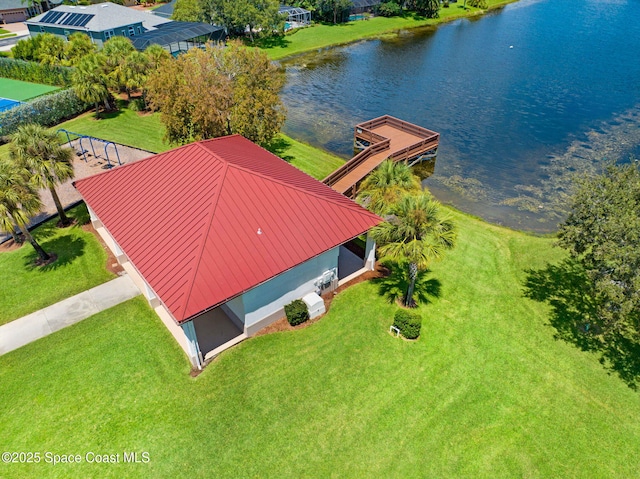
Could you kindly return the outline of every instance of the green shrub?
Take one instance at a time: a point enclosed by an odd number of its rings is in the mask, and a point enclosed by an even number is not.
[[[27,38],[25,39],[19,40],[12,50],[13,58],[26,61],[37,61],[37,58],[42,35],[36,35],[36,36]]]
[[[145,102],[143,98],[135,98],[131,100],[130,101],[128,106],[129,110],[139,112],[139,111],[143,111],[147,108]]]
[[[401,14],[402,12],[401,6],[392,1],[388,2],[385,2],[378,5],[376,12],[379,16],[388,17],[397,16]]]
[[[20,125],[31,123],[36,123],[46,127],[53,126],[65,120],[75,116],[87,110],[90,106],[78,98],[73,89],[67,89],[37,98],[5,112],[0,113],[0,136],[6,136],[15,132]]]
[[[306,304],[302,300],[298,299],[284,306],[285,313],[288,321],[291,326],[295,326],[304,322],[309,319],[309,313]]]
[[[72,69],[68,67],[57,66],[53,66],[30,61],[26,61],[10,58],[0,57],[0,77],[13,79],[30,82],[39,83],[57,86],[71,86],[71,81]]]
[[[407,339],[415,339],[419,337],[421,329],[422,321],[421,315],[416,311],[402,309],[398,309],[395,314],[393,326],[398,328],[403,337]]]

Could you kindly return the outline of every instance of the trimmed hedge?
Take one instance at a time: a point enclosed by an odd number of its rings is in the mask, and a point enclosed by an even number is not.
[[[419,337],[422,323],[422,317],[417,311],[413,311],[402,309],[400,309],[395,312],[393,326],[398,328],[403,337],[407,339],[415,339]]]
[[[59,66],[54,66],[43,64],[36,62],[0,57],[0,77],[13,79],[35,83],[39,83],[57,86],[71,86],[72,68]]]
[[[0,136],[6,136],[15,132],[20,125],[31,123],[36,123],[46,127],[53,126],[65,120],[73,117],[89,109],[90,105],[79,99],[73,89],[68,89],[37,98],[5,112],[0,113]]]
[[[295,326],[304,322],[309,319],[309,314],[308,309],[304,301],[298,299],[284,306],[285,313],[288,321],[291,326]]]

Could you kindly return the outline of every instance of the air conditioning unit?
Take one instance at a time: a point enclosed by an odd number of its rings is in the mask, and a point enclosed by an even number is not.
[[[301,298],[306,305],[309,313],[310,320],[311,319],[318,317],[326,312],[324,301],[320,296],[315,293],[310,293]]]
[[[336,289],[338,280],[337,273],[337,268],[332,269],[324,272],[314,283],[318,294],[322,294],[325,290],[330,289]]]

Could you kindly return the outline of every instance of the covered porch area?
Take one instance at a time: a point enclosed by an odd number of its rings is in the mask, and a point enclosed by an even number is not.
[[[338,285],[344,284],[367,271],[372,269],[375,262],[375,243],[370,239],[368,235],[363,235],[340,245],[338,259]]]
[[[238,319],[226,313],[222,305],[193,319],[193,324],[202,361],[207,361],[227,349],[247,338],[243,331],[244,328]]]

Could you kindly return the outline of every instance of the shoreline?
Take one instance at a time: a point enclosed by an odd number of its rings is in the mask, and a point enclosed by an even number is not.
[[[447,10],[448,15],[432,19],[415,20],[415,17],[374,17],[370,20],[362,20],[345,24],[330,25],[320,24],[315,24],[309,27],[303,28],[283,37],[284,41],[297,35],[322,28],[326,30],[344,28],[345,26],[356,27],[360,24],[365,24],[375,21],[395,22],[396,24],[387,28],[383,27],[379,30],[358,34],[334,41],[312,43],[307,46],[296,47],[286,46],[280,50],[275,46],[266,47],[256,46],[267,54],[271,60],[280,62],[289,60],[297,56],[315,51],[347,45],[361,41],[372,40],[391,35],[398,35],[402,32],[429,27],[436,27],[461,19],[479,17],[496,10],[501,9],[510,4],[518,2],[520,0],[499,0],[484,9],[478,9],[468,6],[466,12],[455,11],[463,7],[454,3],[447,9],[441,8],[440,12]],[[289,49],[296,50],[291,52],[285,51]]]

